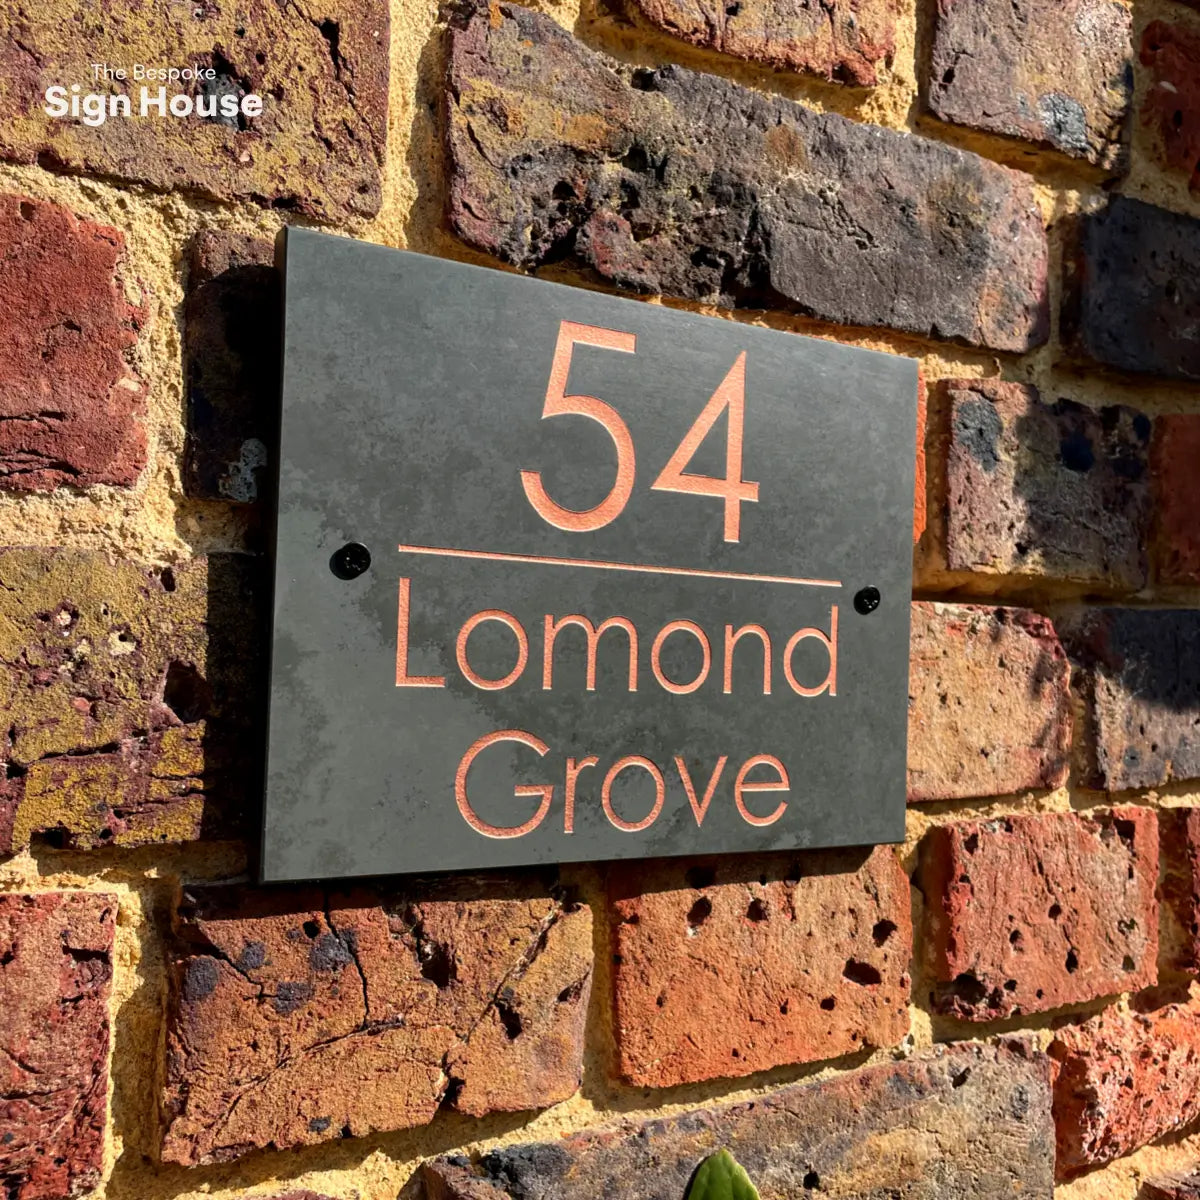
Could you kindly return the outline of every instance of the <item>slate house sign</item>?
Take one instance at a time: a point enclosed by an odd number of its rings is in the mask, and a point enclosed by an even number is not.
[[[278,247],[285,280],[284,360],[263,879],[286,880],[554,862],[877,843],[903,838],[916,366],[914,361],[291,228]]]

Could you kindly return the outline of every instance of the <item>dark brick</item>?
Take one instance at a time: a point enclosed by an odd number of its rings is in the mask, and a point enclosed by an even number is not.
[[[280,380],[281,293],[279,276],[273,265],[273,242],[244,235],[205,230],[191,244],[184,322],[188,412],[184,472],[185,491],[192,497],[248,503],[257,499],[267,463],[268,447],[275,444]]]
[[[1145,1182],[1139,1195],[1140,1200],[1200,1200],[1200,1166],[1187,1171],[1156,1177]]]
[[[1091,611],[1058,622],[1059,632],[1075,666],[1073,677],[1084,707],[1085,759],[1080,782],[1085,786],[1112,791],[1159,786],[1168,782],[1200,778],[1200,610],[1111,608]]]
[[[943,384],[949,416],[946,517],[946,559],[950,569],[1050,576],[1135,591],[1146,583],[1146,546],[1150,536],[1151,506],[1149,467],[1151,421],[1131,408],[1111,406],[1095,410],[1065,399],[1043,403],[1036,388],[1011,382],[960,380]]]
[[[555,1142],[512,1146],[484,1154],[476,1163],[453,1156],[426,1161],[421,1172],[427,1200],[492,1200],[532,1198],[591,1200],[600,1195],[642,1200],[683,1197],[697,1164],[719,1147],[728,1148],[756,1185],[763,1200],[793,1200],[813,1194],[883,1200],[902,1195],[907,1200],[1009,1200],[1015,1195],[1041,1200],[1052,1197],[1053,1151],[1048,1063],[1019,1044],[938,1046],[911,1058],[784,1089],[739,1104],[689,1112],[667,1119],[582,1132]]]
[[[924,90],[927,106],[939,118],[981,130],[1030,141],[1107,168],[1122,166],[1125,156],[1122,137],[1132,92],[1131,12],[1115,0],[1028,0],[1020,5],[1009,0],[943,0],[937,5],[929,74]]]
[[[389,69],[389,9],[384,0],[326,0],[321,5],[260,3],[239,7],[212,3],[135,5],[103,1],[84,20],[73,0],[2,0],[0,22],[7,34],[0,49],[0,156],[22,163],[39,162],[71,172],[116,177],[164,189],[185,188],[221,200],[244,199],[327,218],[375,214],[381,203],[381,168],[386,140]],[[46,115],[44,90],[51,83],[89,82],[91,62],[131,65],[134,61],[159,66],[215,67],[217,80],[201,85],[222,94],[256,93],[264,99],[261,117],[229,121],[137,115],[142,83],[84,86],[84,91],[129,93],[135,116],[110,118],[98,127]],[[151,85],[150,92],[191,92],[195,85]]]
[[[616,919],[614,938],[615,1033],[619,1073],[629,1083],[659,1087],[717,1077],[737,1076],[784,1064],[812,1061],[899,1042],[907,1034],[911,932],[909,883],[893,850],[882,846],[866,857],[862,852],[667,862],[610,867],[609,897]]]
[[[1169,584],[1200,584],[1200,434],[1200,414],[1171,414],[1156,418],[1152,455],[1152,473],[1154,481],[1156,525],[1156,561],[1158,581]]]
[[[109,1003],[117,897],[102,893],[50,892],[0,895],[0,1107],[0,1185],[7,1200],[63,1200],[88,1192],[100,1182],[107,1103],[110,1028]]]
[[[0,755],[0,854],[18,850],[42,834],[77,848],[184,841],[239,832],[246,799],[256,788],[262,643],[255,618],[263,598],[260,570],[252,560],[223,554],[157,570],[95,552],[37,548],[0,548],[0,694],[8,733]]]
[[[920,877],[926,905],[927,947],[935,1010],[968,1020],[989,1020],[1042,1011],[1152,985],[1157,981],[1158,919],[1158,828],[1154,811],[1143,808],[1120,808],[1101,814],[1062,813],[959,822],[932,829],[922,843]]]
[[[879,326],[1020,352],[1047,339],[1045,232],[1027,177],[938,143],[812,111],[719,78],[670,67],[654,71],[622,65],[587,48],[544,15],[500,2],[470,7],[452,33],[446,105],[450,165],[449,218],[455,232],[473,246],[529,271],[563,258],[620,287],[739,307],[777,307],[844,324]]]
[[[1113,196],[1107,206],[1078,219],[1066,254],[1063,323],[1064,339],[1078,355],[1118,369],[1186,380],[1200,380],[1200,340],[1192,335],[1200,319],[1200,221],[1121,196]]]
[[[132,353],[147,312],[128,303],[124,290],[124,236],[115,228],[81,220],[57,204],[6,194],[0,197],[0,293],[6,297],[0,331],[0,489],[49,490],[64,484],[132,486],[145,464],[147,450],[143,426],[146,386],[133,366]]]
[[[1161,855],[1163,860],[1161,891],[1167,920],[1164,924],[1162,959],[1165,966],[1195,975],[1200,973],[1200,807],[1181,807],[1159,809]]]
[[[1002,607],[914,603],[912,608],[908,714],[908,798],[914,802],[1001,795],[1030,789],[1057,788],[1066,781],[1072,729],[1067,658],[1049,619],[1028,610]]]
[[[807,0],[741,0],[737,3],[706,6],[697,0],[629,0],[652,25],[693,44],[772,67],[814,74],[860,87],[879,83],[881,71],[890,68],[896,47],[897,0],[825,0],[819,5]]]
[[[1163,167],[1186,174],[1191,191],[1200,190],[1200,73],[1196,70],[1200,59],[1200,34],[1182,25],[1155,19],[1143,31],[1140,59],[1148,71],[1149,81],[1141,112],[1142,122],[1151,129],[1151,152]]]
[[[163,1159],[185,1165],[229,1160],[259,1147],[283,1148],[425,1124],[443,1104],[473,1115],[544,1107],[568,1098],[579,1086],[592,966],[591,911],[553,899],[535,880],[457,879],[426,885],[416,879],[391,892],[271,891],[234,887],[195,888],[186,893],[179,914],[168,1023]]]

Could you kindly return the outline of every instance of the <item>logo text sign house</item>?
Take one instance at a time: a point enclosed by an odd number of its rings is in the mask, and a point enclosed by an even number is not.
[[[270,880],[896,841],[903,836],[916,369],[913,361],[293,229],[285,240],[285,349],[263,878]]]

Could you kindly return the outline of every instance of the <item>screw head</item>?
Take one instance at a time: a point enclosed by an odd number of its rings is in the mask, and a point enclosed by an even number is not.
[[[351,541],[333,553],[329,563],[331,571],[337,578],[348,581],[356,578],[367,571],[371,563],[371,554],[365,545]]]
[[[862,615],[868,615],[879,607],[881,600],[881,594],[878,588],[871,586],[866,586],[856,593],[853,603],[856,611]]]

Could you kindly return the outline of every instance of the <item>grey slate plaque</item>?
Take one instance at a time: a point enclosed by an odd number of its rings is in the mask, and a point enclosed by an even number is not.
[[[284,359],[267,786],[262,868],[267,881],[555,862],[877,843],[904,838],[906,720],[916,375],[914,361],[291,228],[277,250],[285,275]]]

